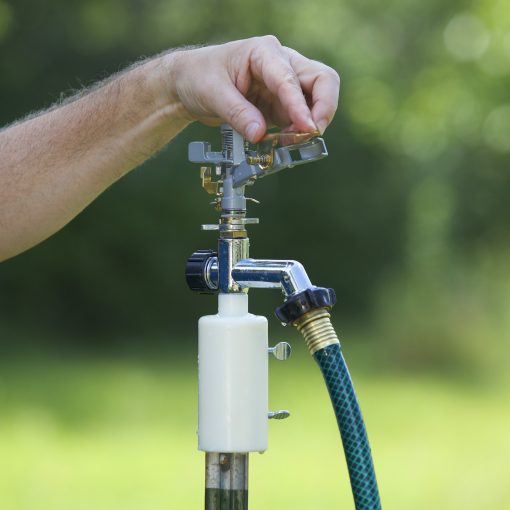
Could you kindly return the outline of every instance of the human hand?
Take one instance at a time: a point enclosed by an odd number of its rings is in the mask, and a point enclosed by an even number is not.
[[[306,58],[293,49],[282,46],[275,36],[263,36],[212,46],[175,51],[162,57],[165,68],[169,71],[168,90],[180,103],[187,119],[213,125],[226,121],[253,143],[264,137],[268,127],[275,125],[288,130],[303,132],[319,130],[322,134],[333,118],[338,104],[340,81],[337,72],[322,63]]]

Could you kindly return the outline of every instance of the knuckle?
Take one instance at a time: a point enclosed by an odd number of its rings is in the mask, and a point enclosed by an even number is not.
[[[281,47],[281,44],[279,40],[276,36],[270,34],[261,37],[262,42],[263,42],[268,45]]]
[[[288,88],[290,87],[294,88],[299,87],[300,89],[299,81],[296,75],[289,70],[283,74],[279,80],[279,88]]]
[[[339,85],[341,80],[339,73],[336,70],[329,66],[319,61],[311,61],[314,65],[318,66],[319,73],[325,76],[331,80]]]
[[[332,68],[328,67],[328,70],[331,77],[339,86],[341,82],[341,78],[338,72]]]
[[[334,69],[324,64],[323,65],[323,71],[326,76],[331,80],[337,84],[340,85],[341,78],[340,77],[339,73]]]
[[[282,83],[287,84],[294,85],[298,84],[298,80],[295,74],[293,74],[290,70],[284,74],[281,79]]]
[[[250,39],[251,45],[251,52],[252,58],[256,61],[260,63],[269,57],[273,56],[280,52],[282,47],[278,39],[273,35],[266,35],[262,36],[254,37]]]

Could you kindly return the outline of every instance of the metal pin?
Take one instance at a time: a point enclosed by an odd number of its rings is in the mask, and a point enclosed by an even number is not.
[[[290,358],[292,350],[291,345],[287,342],[280,342],[272,347],[268,347],[268,353],[272,354],[276,359],[281,361]]]
[[[272,419],[281,420],[290,417],[290,411],[286,410],[280,410],[278,411],[272,412],[268,412],[268,419]]]

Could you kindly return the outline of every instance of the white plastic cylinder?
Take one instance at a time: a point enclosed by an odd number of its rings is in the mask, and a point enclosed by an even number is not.
[[[219,294],[219,314],[200,317],[199,323],[199,393],[198,436],[199,450],[210,452],[261,452],[267,450],[268,434],[268,327],[266,318],[248,313],[248,294],[235,293],[231,294]]]

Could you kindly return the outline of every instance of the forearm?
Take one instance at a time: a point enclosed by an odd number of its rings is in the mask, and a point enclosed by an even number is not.
[[[182,50],[157,57],[114,78],[80,98],[0,131],[0,260],[13,256],[46,238],[63,226],[112,183],[161,148],[176,134],[194,119],[213,126],[226,121],[252,143],[259,141],[269,126],[274,125],[302,132],[323,131],[332,119],[338,104],[339,76],[334,70],[281,45],[274,36],[265,36],[213,46]]]
[[[138,165],[163,146],[190,122],[171,88],[172,77],[171,60],[168,56],[149,61],[123,74],[76,100],[6,129],[0,132],[0,261],[26,249],[44,239],[67,223],[98,195],[121,176]]]

